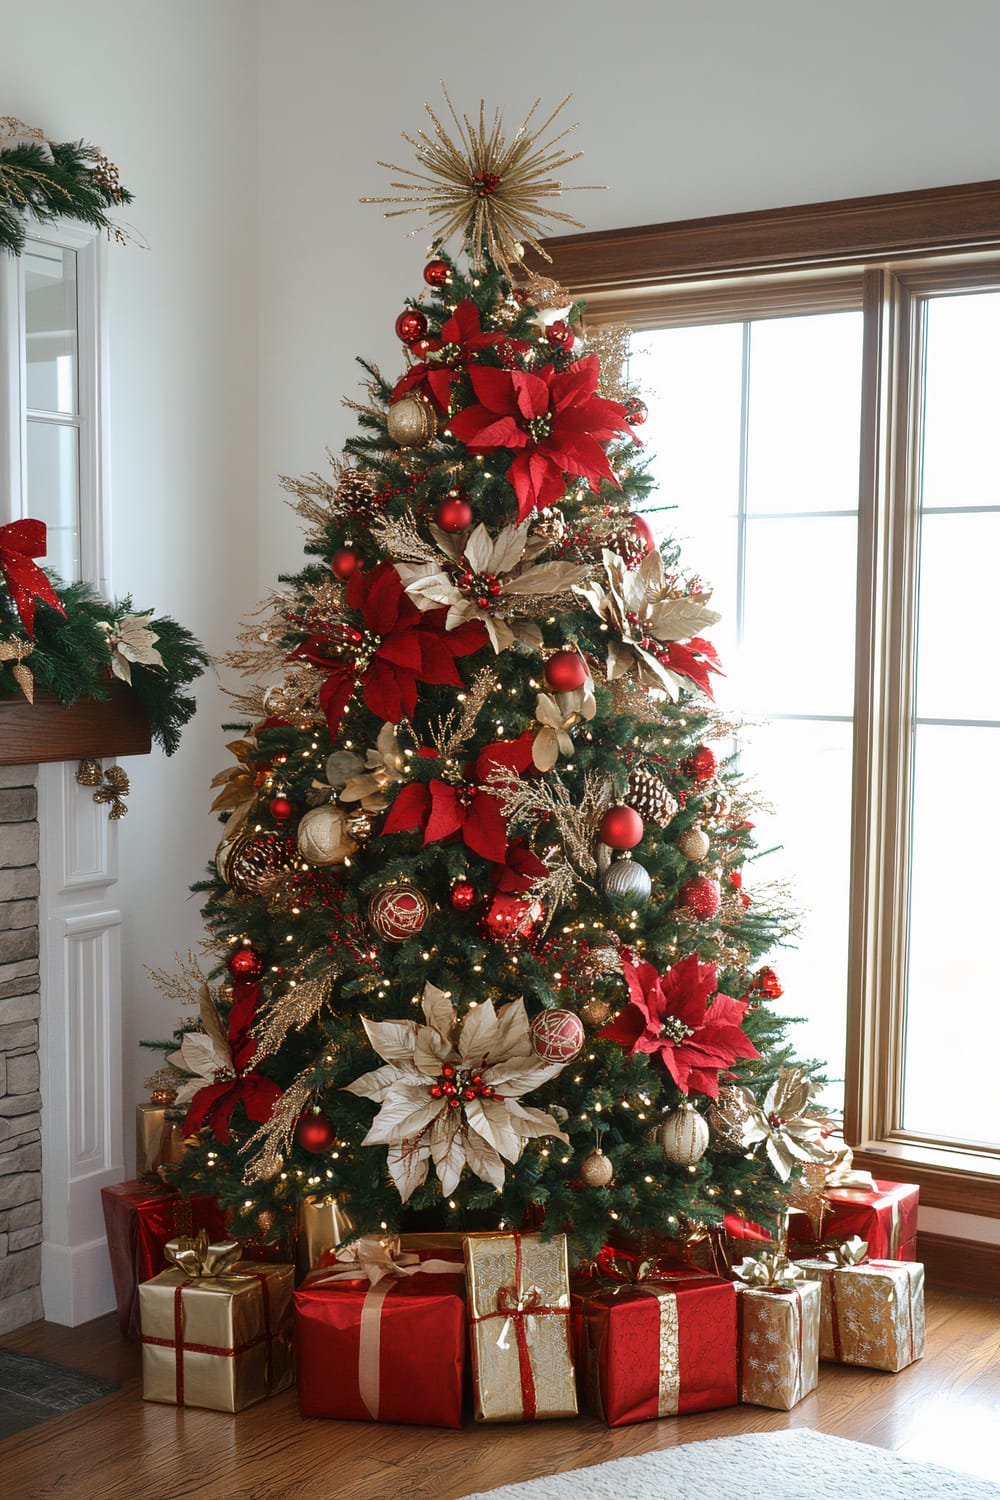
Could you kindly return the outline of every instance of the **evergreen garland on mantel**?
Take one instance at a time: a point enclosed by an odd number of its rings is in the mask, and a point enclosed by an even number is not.
[[[96,147],[82,141],[61,143],[48,140],[41,131],[11,116],[0,116],[0,249],[19,256],[24,248],[27,225],[32,219],[43,225],[64,218],[73,219],[107,231],[109,236],[123,244],[129,237],[127,231],[108,217],[108,210],[132,202],[133,194],[121,184],[116,166]]]

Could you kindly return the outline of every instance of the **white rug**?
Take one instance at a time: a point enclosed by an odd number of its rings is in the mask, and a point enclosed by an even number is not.
[[[882,1449],[801,1429],[770,1434],[753,1434],[703,1441],[468,1495],[463,1500],[597,1500],[706,1500],[725,1495],[749,1500],[1000,1500],[1000,1486],[935,1465],[902,1459]]]

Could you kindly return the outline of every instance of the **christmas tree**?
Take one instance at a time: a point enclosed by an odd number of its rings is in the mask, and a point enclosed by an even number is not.
[[[306,566],[265,603],[232,660],[248,677],[231,765],[214,780],[224,831],[204,900],[210,964],[189,959],[164,987],[200,1007],[169,1044],[172,1082],[192,1140],[173,1176],[184,1192],[211,1191],[231,1210],[236,1233],[277,1236],[305,1197],[336,1194],[359,1231],[535,1225],[571,1232],[581,1253],[596,1253],[613,1231],[685,1237],[734,1207],[773,1225],[791,1164],[822,1152],[806,1112],[815,1086],[792,1066],[785,1021],[768,1008],[782,988],[763,958],[789,930],[788,916],[742,880],[754,851],[750,802],[720,747],[733,731],[713,707],[710,593],[642,517],[655,505],[640,438],[646,407],[627,383],[624,332],[584,333],[581,308],[552,281],[523,269],[543,224],[576,222],[549,206],[570,157],[527,121],[508,143],[501,124],[454,118],[453,134],[429,111],[433,128],[416,141],[419,171],[404,170],[397,212],[424,211],[437,232],[421,290],[395,319],[405,368],[391,379],[368,363],[356,427],[330,475],[285,482],[309,531]],[[458,233],[465,249],[454,259],[443,248]]]

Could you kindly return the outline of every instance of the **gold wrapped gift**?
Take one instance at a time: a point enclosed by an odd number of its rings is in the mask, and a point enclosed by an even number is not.
[[[309,1197],[300,1202],[298,1212],[298,1230],[296,1240],[296,1272],[298,1281],[302,1281],[309,1272],[331,1261],[338,1244],[353,1232],[353,1225],[342,1204],[332,1194],[324,1197]]]
[[[508,1233],[467,1237],[464,1247],[472,1336],[473,1383],[476,1421],[521,1421],[576,1416],[578,1408],[571,1344],[570,1303],[566,1238],[559,1234],[544,1242],[538,1234]]]
[[[143,1399],[151,1401],[235,1412],[289,1386],[293,1380],[292,1317],[293,1268],[289,1265],[240,1263],[240,1247],[234,1240],[209,1244],[204,1231],[196,1239],[180,1238],[169,1241],[163,1250],[172,1268],[139,1285],[139,1307],[143,1368]]]
[[[924,1307],[924,1266],[914,1261],[867,1261],[865,1242],[854,1238],[824,1257],[795,1262],[798,1272],[821,1287],[820,1359],[828,1360],[896,1373],[923,1356],[925,1330]]]
[[[136,1174],[138,1178],[159,1177],[159,1167],[179,1162],[185,1148],[185,1140],[182,1122],[167,1119],[166,1106],[149,1103],[143,1103],[136,1106]]]
[[[739,1326],[740,1401],[781,1410],[790,1410],[818,1385],[819,1338],[821,1295],[817,1283],[798,1277],[796,1268],[780,1253],[769,1253],[745,1260],[732,1269],[744,1280],[736,1282]]]

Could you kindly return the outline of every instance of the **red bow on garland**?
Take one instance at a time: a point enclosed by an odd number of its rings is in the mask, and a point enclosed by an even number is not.
[[[233,1002],[227,1019],[228,1040],[236,1076],[224,1078],[199,1090],[191,1102],[183,1127],[185,1135],[195,1134],[207,1123],[216,1139],[228,1145],[230,1116],[237,1104],[242,1103],[249,1120],[260,1125],[270,1120],[275,1105],[282,1095],[282,1090],[272,1080],[254,1072],[244,1072],[256,1052],[257,1042],[250,1029],[256,1020],[261,993],[261,986],[253,981],[237,981],[233,987]]]
[[[46,556],[46,523],[35,519],[22,519],[0,527],[0,569],[27,635],[32,638],[36,603],[39,598],[65,616],[65,611],[45,573],[32,559]]]

